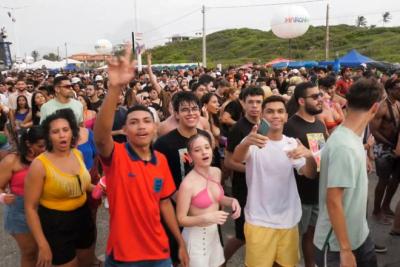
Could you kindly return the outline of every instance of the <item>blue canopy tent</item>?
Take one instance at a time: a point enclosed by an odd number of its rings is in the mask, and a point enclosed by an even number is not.
[[[339,62],[342,67],[359,67],[361,64],[366,63],[375,62],[374,60],[363,55],[358,52],[354,49],[339,59]]]
[[[289,68],[293,69],[298,68],[296,69],[303,67],[308,68],[312,68],[316,66],[318,66],[318,62],[314,61],[293,61],[289,62],[282,62],[272,65],[272,68],[277,69]]]

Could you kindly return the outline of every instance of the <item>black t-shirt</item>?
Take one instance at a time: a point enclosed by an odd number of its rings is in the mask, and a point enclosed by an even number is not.
[[[103,101],[100,99],[96,102],[90,102],[90,104],[88,108],[90,110],[94,110],[92,111],[98,112]]]
[[[247,118],[243,116],[237,122],[231,129],[228,135],[227,142],[227,151],[233,153],[236,146],[241,143],[241,142],[250,132],[253,128],[254,124],[250,122]],[[237,198],[241,205],[245,204],[247,196],[247,188],[245,176],[245,173],[239,172],[234,171],[232,178],[232,192],[234,197]]]
[[[236,101],[232,101],[225,106],[224,112],[226,112],[230,114],[232,119],[237,122],[243,115],[243,110],[242,106],[239,101],[240,100],[234,100]],[[222,124],[221,130],[222,132],[220,133],[224,136],[227,136],[231,128],[232,127],[225,124]]]
[[[176,187],[179,188],[181,182],[188,172],[192,170],[193,166],[191,166],[189,157],[187,149],[187,143],[189,139],[183,136],[179,133],[178,129],[175,129],[157,139],[154,145],[154,149],[160,152],[166,156],[171,172],[173,176]],[[209,136],[208,132],[198,129],[197,128],[198,133],[201,133]]]
[[[115,112],[114,119],[113,128],[112,126],[112,131],[119,130],[121,130],[125,123],[125,120],[127,111],[125,107],[120,106]],[[123,143],[127,141],[125,135],[115,135],[111,137],[113,138],[113,140],[119,143]]]
[[[308,122],[299,116],[295,114],[288,121],[285,126],[284,131],[284,135],[290,137],[297,138],[301,141],[303,145],[309,149],[313,152],[320,150],[324,145],[327,138],[325,125],[321,121],[316,119],[313,123]],[[299,194],[302,203],[311,205],[318,204],[319,177],[314,179],[310,179],[298,174],[295,170],[296,181]]]

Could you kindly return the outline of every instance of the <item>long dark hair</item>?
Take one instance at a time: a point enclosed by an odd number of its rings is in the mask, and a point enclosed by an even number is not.
[[[42,127],[38,126],[34,126],[22,132],[20,139],[18,143],[18,154],[22,163],[25,164],[29,165],[31,162],[26,158],[29,152],[29,148],[27,144],[27,143],[32,144],[34,144],[41,140],[44,140],[45,138],[44,132]]]
[[[218,114],[213,114],[209,113],[209,121],[210,125],[213,124],[218,127],[220,126],[219,119],[219,118]],[[203,105],[207,104],[212,100],[210,99],[214,96],[216,97],[215,93],[206,93],[201,99],[201,104]]]
[[[24,95],[19,95],[16,100],[16,113],[18,113],[18,112],[21,108],[18,103],[18,101],[20,98],[24,98],[26,102],[24,107],[22,107],[28,110],[28,111],[30,110],[27,97]]]
[[[63,119],[67,121],[72,131],[72,133],[71,148],[75,147],[76,144],[78,140],[79,134],[79,128],[74,114],[72,110],[68,108],[64,109],[62,109],[58,110],[49,116],[42,122],[42,126],[44,131],[46,143],[46,148],[49,152],[53,150],[53,146],[50,139],[50,124],[55,120],[59,119]]]
[[[41,94],[46,100],[46,97],[44,93],[40,91],[35,91],[32,96],[31,102],[31,106],[32,118],[33,125],[39,125],[40,119],[41,118],[35,115],[40,111],[40,110],[39,106],[36,104],[35,99],[37,94]]]

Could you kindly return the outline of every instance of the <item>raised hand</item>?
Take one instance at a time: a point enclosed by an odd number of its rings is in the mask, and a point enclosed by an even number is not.
[[[149,68],[151,67],[152,63],[152,54],[149,52],[147,52],[147,64]]]
[[[255,145],[261,148],[264,147],[269,139],[265,136],[258,133],[257,134],[258,126],[259,125],[254,125],[251,131],[248,136],[244,139],[245,144],[249,146],[251,145]]]
[[[131,59],[132,53],[132,44],[125,44],[125,52],[123,56],[117,57],[113,56],[111,59],[107,60],[108,66],[108,75],[110,86],[110,90],[116,89],[120,90],[124,86],[130,82],[134,78],[134,74],[136,62]]]

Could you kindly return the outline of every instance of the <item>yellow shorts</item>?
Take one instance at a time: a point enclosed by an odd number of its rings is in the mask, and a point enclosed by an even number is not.
[[[284,267],[293,267],[298,263],[300,258],[299,251],[299,237],[298,226],[288,229],[276,229],[253,225],[245,222],[244,230],[246,243],[245,256],[245,263],[247,267],[272,267],[275,262]]]

